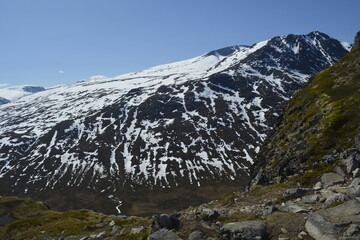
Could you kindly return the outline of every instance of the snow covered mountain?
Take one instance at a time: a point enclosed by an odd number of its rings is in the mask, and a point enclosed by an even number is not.
[[[23,85],[19,86],[4,88],[0,88],[0,105],[14,101],[20,98],[37,92],[43,91],[46,89],[45,88],[37,86],[36,86]]]
[[[87,207],[109,212],[131,207],[131,202],[141,193],[163,189],[178,189],[235,180],[237,185],[245,185],[249,168],[261,144],[281,113],[284,103],[315,73],[330,66],[349,51],[351,46],[319,32],[312,32],[306,35],[290,35],[274,38],[249,46],[235,46],[213,51],[192,59],[154,67],[140,72],[127,74],[107,79],[102,79],[55,87],[20,98],[16,101],[0,106],[0,194],[23,194],[46,200],[51,200],[53,205],[59,204],[59,198],[73,206]]]

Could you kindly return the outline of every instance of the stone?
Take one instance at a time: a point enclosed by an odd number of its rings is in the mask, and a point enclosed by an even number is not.
[[[115,221],[111,221],[109,225],[111,226],[109,227],[113,227],[115,225]]]
[[[148,238],[148,240],[181,240],[176,234],[172,232],[167,229],[163,228],[151,234]]]
[[[278,240],[290,240],[290,238],[284,237],[279,237]]]
[[[309,212],[309,210],[296,204],[289,202],[288,201],[285,205],[280,207],[280,210],[283,211],[293,213],[305,213]]]
[[[356,168],[352,173],[354,178],[356,178],[360,177],[360,168]]]
[[[172,229],[178,229],[180,222],[176,216],[170,216],[166,214],[162,214],[158,215],[154,215],[153,218],[154,219],[152,225],[153,230],[156,231],[161,229],[164,228],[171,230]]]
[[[323,206],[326,207],[327,207],[333,204],[334,203],[339,202],[337,203],[342,202],[343,202],[347,200],[347,196],[341,193],[337,193],[330,197],[326,199],[326,200]]]
[[[195,231],[191,233],[190,233],[188,237],[188,240],[201,240],[204,235],[204,233],[200,231]]]
[[[131,233],[132,234],[136,234],[144,232],[146,229],[145,227],[141,226],[140,227],[132,228]]]
[[[97,234],[96,238],[101,239],[106,237],[106,233],[104,232],[99,232],[101,233]]]
[[[320,198],[318,194],[314,194],[312,195],[305,196],[301,199],[300,203],[305,204],[313,204],[317,202],[317,200],[318,202]]]
[[[260,220],[256,220],[252,221],[247,221],[237,222],[226,224],[220,229],[220,235],[222,239],[227,240],[247,240],[262,239],[265,237],[266,227],[265,222]]]
[[[273,206],[268,206],[270,207],[267,207],[263,210],[257,213],[256,216],[260,218],[263,217],[267,216],[278,210],[277,208]]]
[[[345,175],[346,175],[344,171],[340,166],[336,166],[335,170],[337,174],[338,173],[340,176],[345,177]]]
[[[360,196],[360,185],[356,186],[350,186],[347,191],[347,194],[352,197],[355,197]]]
[[[217,219],[220,215],[217,211],[212,209],[205,208],[201,210],[201,218],[204,220],[213,220]]]
[[[345,151],[340,155],[340,157],[342,162],[345,166],[346,167],[346,171],[349,175],[350,174],[357,168],[360,168],[360,156],[359,149],[349,149]]]
[[[349,237],[358,236],[360,235],[360,225],[352,224],[351,224],[347,230],[345,232],[343,236],[345,237]]]
[[[332,186],[336,184],[340,184],[344,183],[344,178],[338,174],[336,173],[324,173],[321,177],[321,181],[324,185],[324,189],[325,188]]]
[[[321,182],[317,182],[313,188],[315,191],[321,190],[323,186]]]
[[[310,236],[311,236],[317,240],[336,240],[340,239],[345,231],[349,227],[351,223],[356,224],[360,224],[360,202],[356,200],[351,200],[335,207],[321,210],[310,214],[306,222],[305,227]]]
[[[280,229],[282,233],[286,234],[289,233],[287,229],[286,228],[282,228]]]
[[[299,198],[304,196],[308,191],[308,189],[292,188],[294,189],[290,189],[286,190],[284,194],[283,193],[283,197],[290,198]]]

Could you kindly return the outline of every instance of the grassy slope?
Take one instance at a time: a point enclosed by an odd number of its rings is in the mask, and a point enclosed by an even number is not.
[[[342,148],[346,149],[354,146],[354,138],[359,134],[360,124],[360,49],[358,45],[348,54],[332,67],[325,70],[314,76],[310,81],[305,88],[297,92],[289,102],[287,107],[277,128],[267,144],[264,145],[259,155],[259,161],[256,171],[262,170],[268,179],[273,179],[280,174],[284,167],[288,166],[288,174],[295,173],[300,169],[310,169],[317,165],[316,161],[337,149]],[[320,169],[326,167],[320,165]]]

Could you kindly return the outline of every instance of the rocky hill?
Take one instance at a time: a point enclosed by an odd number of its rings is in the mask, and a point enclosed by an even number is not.
[[[28,196],[46,201],[50,205],[61,210],[84,207],[109,213],[126,212],[136,214],[144,214],[173,206],[184,207],[191,203],[199,203],[245,186],[249,179],[249,169],[260,146],[282,111],[284,103],[314,74],[332,65],[348,52],[350,45],[339,41],[319,32],[312,32],[306,35],[290,35],[274,38],[249,46],[236,46],[217,50],[189,60],[159,66],[135,73],[126,74],[109,79],[101,79],[69,85],[53,87],[0,106],[0,192],[7,195]]]

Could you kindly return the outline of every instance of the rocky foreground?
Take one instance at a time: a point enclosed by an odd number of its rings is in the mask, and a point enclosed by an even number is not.
[[[106,215],[88,210],[78,210],[61,213],[49,210],[44,204],[27,199],[12,198],[4,197],[0,199],[0,239],[67,239],[140,239],[159,240],[186,239],[193,240],[208,239],[241,240],[264,239],[275,240],[298,239],[336,239],[347,240],[360,239],[360,148],[354,148],[336,152],[321,159],[323,167],[302,174],[290,176],[288,182],[266,186],[254,185],[245,192],[232,194],[221,199],[196,207],[191,207],[171,215],[165,214],[143,217]]]

